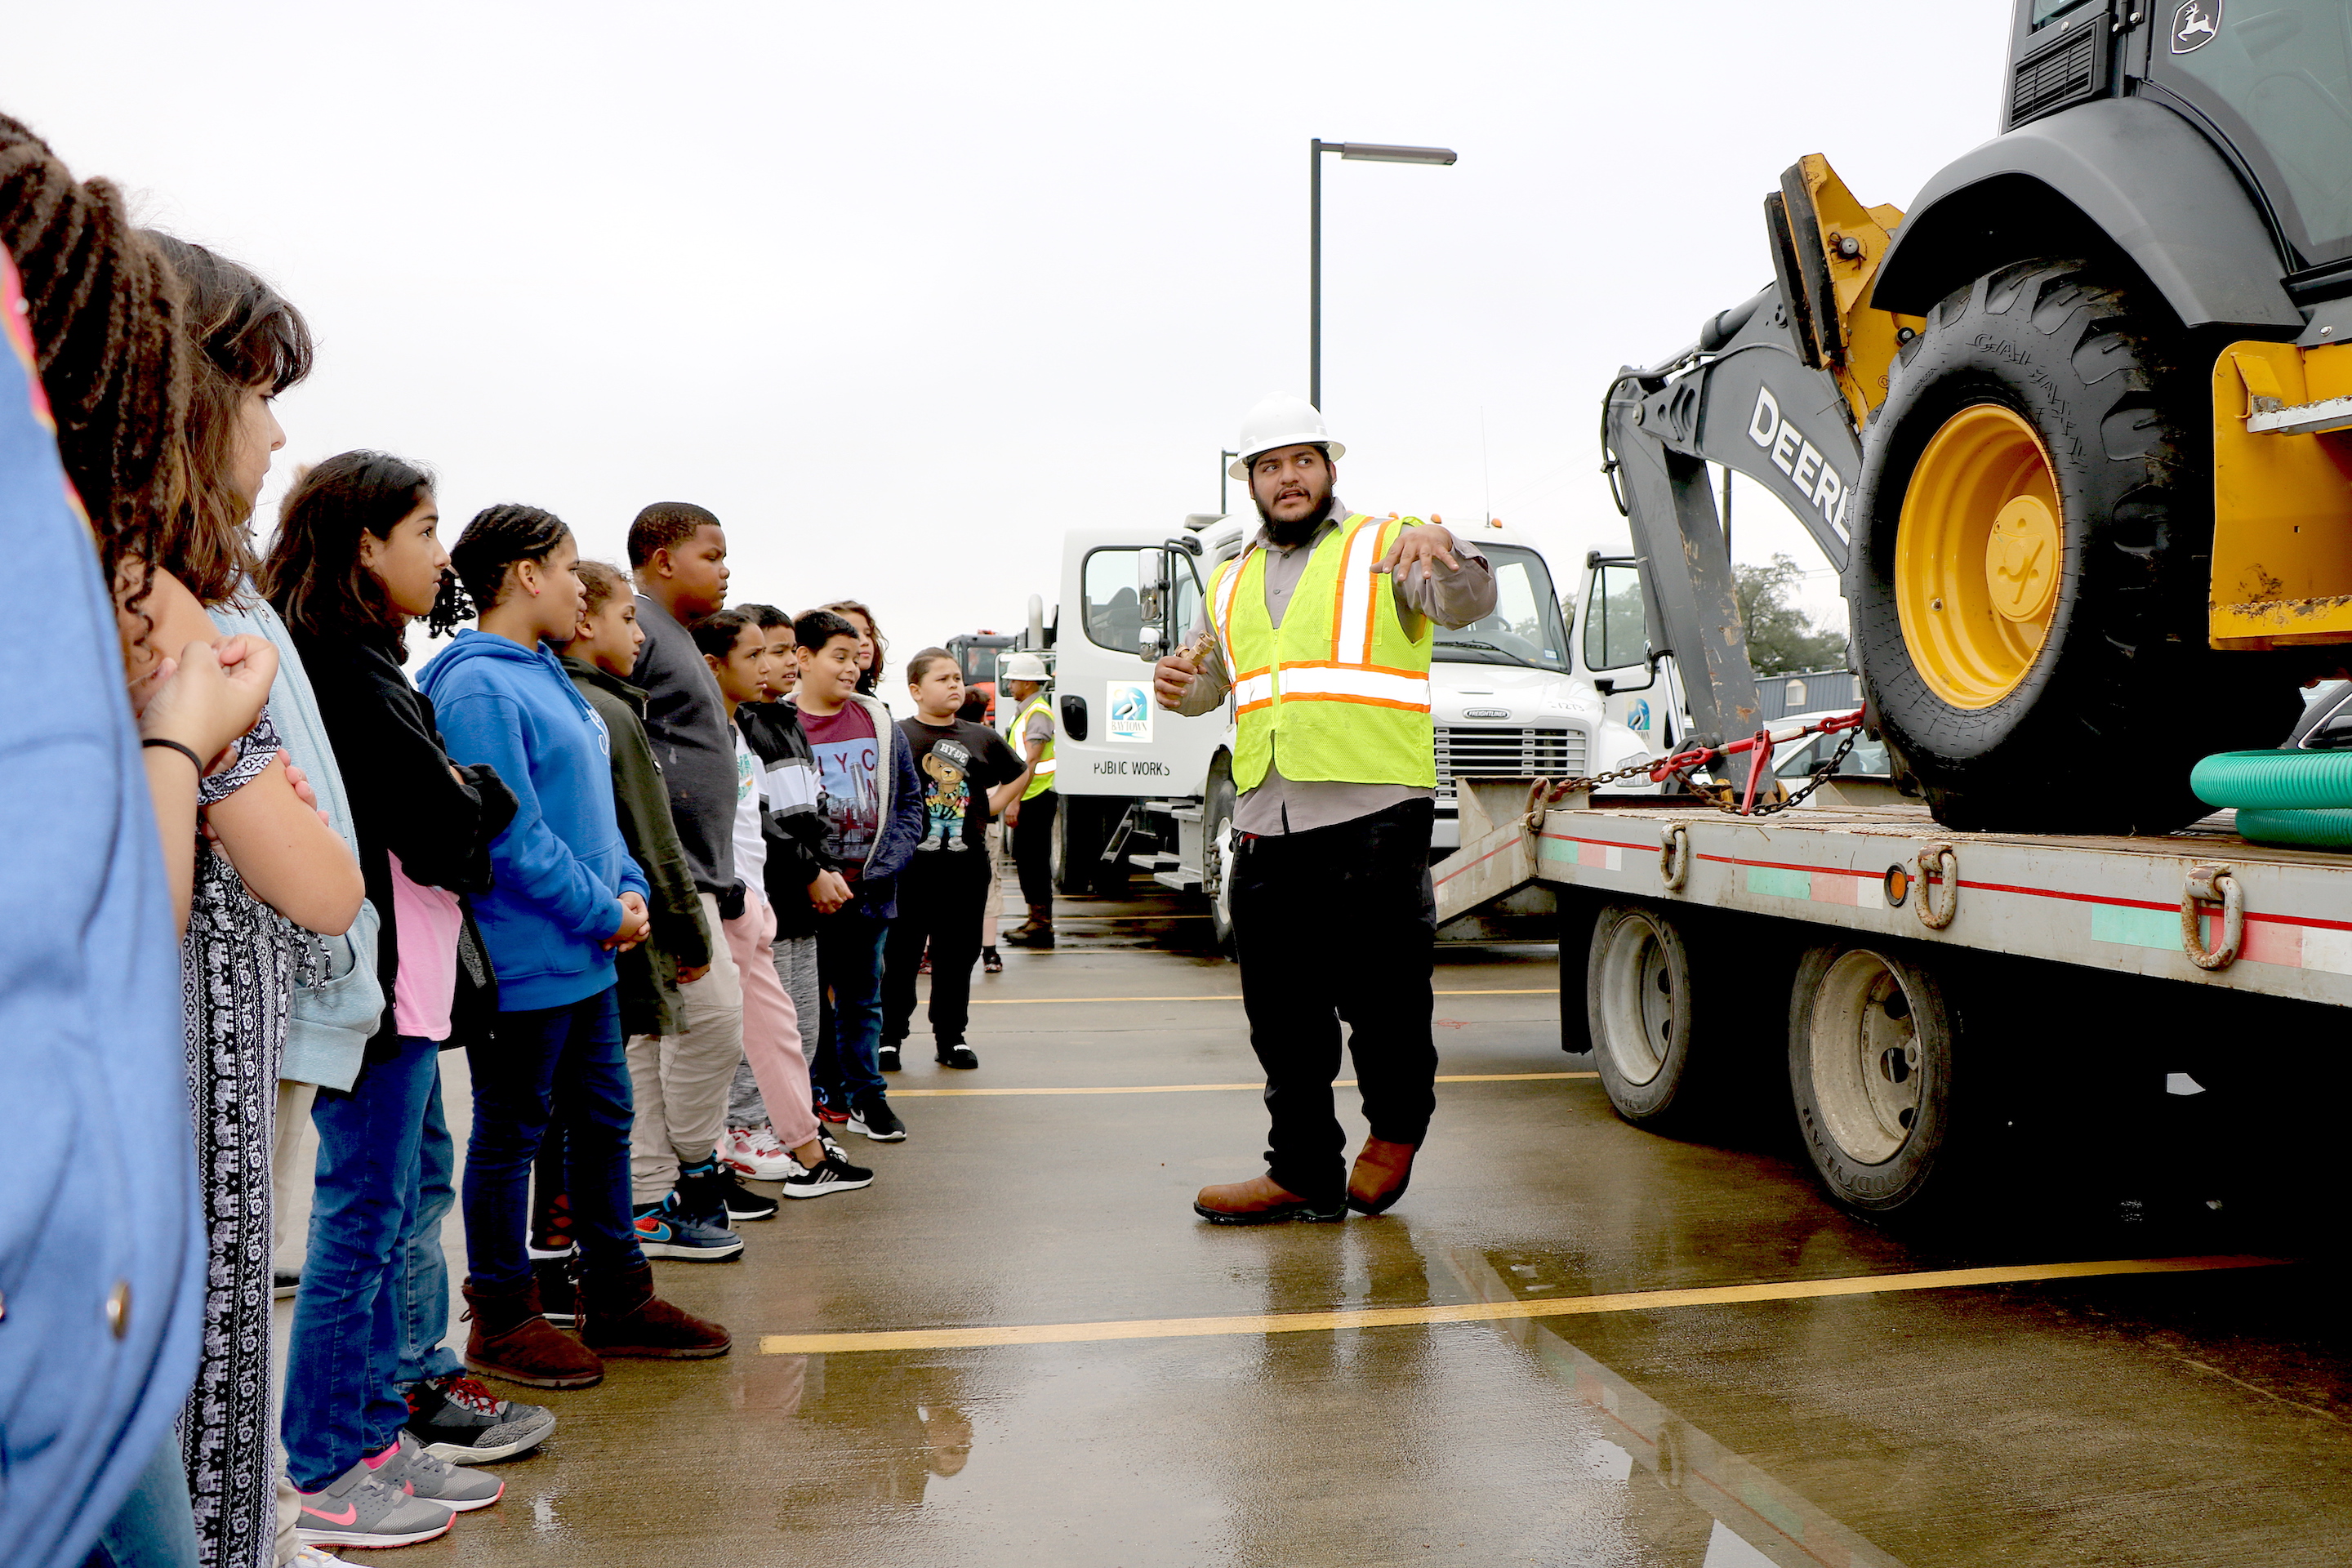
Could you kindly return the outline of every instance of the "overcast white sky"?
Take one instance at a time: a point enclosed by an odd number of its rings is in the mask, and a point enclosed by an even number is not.
[[[1308,140],[1443,143],[1461,153],[1452,169],[1325,161],[1325,405],[1351,505],[1475,521],[1487,510],[1535,535],[1569,587],[1586,549],[1624,540],[1596,467],[1597,400],[1618,364],[1654,361],[1769,278],[1760,204],[1786,164],[1824,152],[1862,200],[1906,203],[1936,167],[1993,132],[2009,9],[2000,0],[1876,0],[1842,8],[1745,3],[1003,5],[115,4],[89,0],[11,16],[0,105],[40,129],[79,174],[113,176],[147,218],[262,270],[307,312],[320,342],[318,374],[281,402],[290,464],[364,444],[425,459],[442,474],[446,539],[480,505],[524,500],[564,515],[591,553],[618,560],[628,519],[650,500],[695,500],[728,523],[739,595],[798,608],[845,595],[872,602],[898,653],[982,625],[1009,629],[1031,591],[1053,600],[1059,537],[1071,527],[1165,527],[1216,504],[1217,454],[1261,394],[1306,390]],[[1743,480],[1737,552],[1821,561],[1795,524]]]

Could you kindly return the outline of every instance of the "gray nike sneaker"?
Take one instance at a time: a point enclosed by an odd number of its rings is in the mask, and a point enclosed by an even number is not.
[[[429,1500],[456,1511],[468,1511],[488,1506],[503,1497],[504,1482],[484,1472],[455,1466],[431,1454],[409,1430],[401,1431],[398,1454],[393,1462],[376,1472],[378,1478],[394,1486],[403,1486],[417,1499]]]
[[[448,1506],[409,1495],[396,1479],[387,1483],[383,1477],[397,1460],[394,1456],[373,1467],[365,1457],[326,1488],[299,1495],[297,1525],[298,1539],[306,1545],[353,1548],[385,1548],[404,1546],[436,1539],[450,1530],[455,1515]]]

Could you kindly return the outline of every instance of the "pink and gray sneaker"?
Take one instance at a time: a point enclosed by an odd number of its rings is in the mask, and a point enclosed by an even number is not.
[[[366,1549],[406,1546],[436,1539],[450,1530],[455,1511],[445,1504],[411,1495],[396,1476],[401,1446],[395,1444],[377,1455],[364,1457],[330,1485],[317,1491],[299,1494],[297,1519],[297,1537],[305,1545]],[[394,1471],[394,1479],[386,1479],[385,1471]]]

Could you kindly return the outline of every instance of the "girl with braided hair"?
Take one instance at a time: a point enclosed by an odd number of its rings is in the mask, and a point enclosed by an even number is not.
[[[728,1352],[726,1330],[685,1313],[655,1297],[630,1208],[629,1164],[632,1100],[619,1021],[614,956],[647,936],[646,879],[625,847],[613,790],[609,735],[548,646],[571,640],[583,605],[574,539],[562,520],[539,508],[507,503],[478,512],[450,550],[451,564],[478,616],[423,670],[418,685],[434,706],[447,754],[458,763],[492,768],[518,800],[513,821],[489,843],[493,886],[468,900],[499,984],[494,1037],[467,1038],[475,1106],[461,1200],[469,1260],[464,1292],[473,1313],[466,1361],[477,1372],[536,1387],[579,1388],[602,1380],[604,1357],[708,1358]],[[575,1342],[547,1323],[527,1247],[531,1169],[544,1141],[562,1139],[570,1213],[583,1258]],[[450,603],[434,610],[433,630],[446,631],[462,612]]]
[[[361,906],[356,863],[296,790],[267,709],[216,757],[174,742],[202,776],[194,794],[210,841],[198,841],[184,787],[155,791],[170,868],[188,888],[181,963],[186,1079],[207,1258],[199,1293],[164,1310],[202,1319],[196,1384],[179,1423],[198,1560],[208,1568],[269,1568],[277,1538],[269,1393],[269,1158],[278,1062],[300,927],[325,935],[345,931]],[[129,226],[119,193],[102,182],[79,184],[45,145],[18,122],[0,117],[0,234],[27,278],[27,319],[68,475],[82,502],[117,600],[126,674],[152,707],[177,648],[180,667],[240,664],[255,684],[278,673],[267,642],[223,636],[204,612],[233,593],[247,563],[236,476],[248,468],[263,473],[280,437],[272,419],[207,427],[200,461],[194,389],[205,360],[185,329],[185,291],[158,244]],[[161,748],[148,760],[149,774],[180,766]]]

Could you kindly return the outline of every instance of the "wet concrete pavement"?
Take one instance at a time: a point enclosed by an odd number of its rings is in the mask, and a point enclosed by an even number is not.
[[[1222,1229],[1190,1215],[1196,1187],[1255,1172],[1264,1123],[1252,1087],[1255,1078],[1232,971],[1168,902],[1067,904],[1063,947],[976,981],[974,1074],[934,1068],[919,1032],[894,1094],[911,1136],[896,1147],[846,1140],[879,1176],[869,1191],[785,1205],[729,1265],[656,1264],[663,1291],[735,1331],[735,1353],[709,1363],[615,1363],[603,1386],[570,1394],[500,1391],[555,1406],[562,1425],[540,1454],[499,1468],[509,1496],[402,1561],[509,1564],[1202,1565],[1434,1563],[1573,1564],[2344,1563],[2352,1556],[2352,1390],[2334,1278],[2308,1264],[1913,1289],[1921,1272],[2246,1251],[2241,1233],[2095,1221],[1901,1237],[1840,1215],[1770,1135],[1714,1145],[1655,1138],[1615,1120],[1585,1059],[1559,1051],[1555,959],[1549,947],[1441,948],[1439,1120],[1407,1199],[1390,1215],[1336,1226]],[[909,1347],[795,1351],[796,1337],[910,1331]],[[1764,1300],[1590,1300],[1759,1283]],[[1393,1309],[1398,1323],[1298,1330],[1294,1315]],[[450,1059],[453,1121],[463,1121],[463,1065]],[[1017,1342],[1036,1324],[1061,1342]]]

